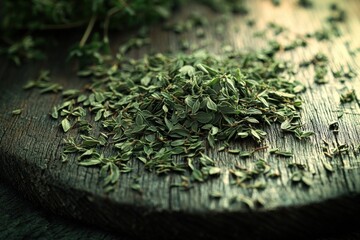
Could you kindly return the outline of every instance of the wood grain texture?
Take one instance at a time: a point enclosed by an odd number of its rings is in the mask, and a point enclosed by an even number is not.
[[[35,77],[39,69],[50,68],[54,81],[61,83],[66,88],[81,87],[87,80],[78,80],[75,76],[76,67],[64,61],[69,40],[59,36],[60,44],[54,47],[47,61],[39,63],[31,63],[19,68],[4,60],[0,66],[0,174],[28,198],[57,214],[71,217],[135,236],[165,238],[169,236],[214,239],[221,237],[236,238],[240,236],[254,238],[269,236],[276,238],[298,236],[307,237],[325,229],[336,230],[333,226],[350,221],[360,213],[359,199],[360,187],[360,152],[352,151],[332,159],[326,158],[322,150],[322,139],[326,139],[333,148],[345,142],[352,149],[360,143],[360,103],[355,102],[344,105],[345,114],[339,121],[340,132],[335,136],[329,129],[329,123],[337,119],[337,111],[340,106],[339,93],[343,86],[329,74],[329,84],[316,86],[313,81],[314,71],[310,68],[299,72],[297,77],[309,88],[303,95],[304,107],[301,113],[305,128],[316,133],[309,141],[300,141],[279,131],[279,126],[267,128],[268,137],[263,146],[276,147],[293,151],[295,156],[291,159],[275,158],[266,151],[257,151],[253,157],[244,160],[232,155],[208,150],[208,154],[214,158],[222,169],[222,176],[201,184],[197,184],[187,192],[170,186],[180,182],[180,177],[172,174],[160,176],[146,172],[138,162],[131,162],[134,172],[121,175],[119,185],[114,192],[108,195],[103,192],[97,168],[86,168],[77,165],[74,159],[65,164],[60,161],[63,134],[59,129],[58,124],[49,118],[51,107],[61,101],[60,95],[39,95],[37,91],[23,91],[21,87],[30,77]],[[252,36],[255,32],[264,28],[271,21],[284,25],[289,31],[284,38],[316,31],[323,25],[328,13],[329,1],[317,1],[313,9],[301,9],[292,1],[284,1],[280,7],[273,7],[270,0],[248,1],[251,15],[235,17],[228,23],[225,36],[217,34],[215,27],[209,27],[205,41],[210,42],[209,49],[219,52],[223,44],[228,44],[239,50],[262,48],[266,41]],[[281,53],[281,58],[297,63],[307,60],[320,51],[329,56],[332,70],[338,70],[342,66],[349,66],[358,73],[360,56],[351,56],[345,46],[345,41],[351,41],[351,46],[360,47],[360,1],[350,0],[340,5],[348,11],[348,19],[341,27],[343,36],[330,42],[318,42],[312,39],[308,47]],[[270,165],[282,174],[278,179],[264,179],[268,186],[263,190],[241,188],[230,184],[231,179],[228,169],[236,165],[253,169],[255,160],[260,158],[267,159]],[[133,56],[141,56],[144,52],[175,50],[179,48],[179,38],[201,44],[193,32],[179,37],[154,26],[151,31],[152,46],[133,52]],[[310,188],[290,183],[291,170],[286,166],[291,162],[305,164],[313,174],[314,185]],[[265,206],[251,209],[240,201],[234,201],[238,196],[263,200]],[[142,194],[132,191],[130,187],[134,176],[141,176],[140,181],[143,190]],[[360,76],[344,84],[360,95]],[[249,142],[238,142],[233,145],[246,151],[259,147]],[[217,200],[208,197],[211,191],[220,191],[224,196]],[[335,172],[331,174],[324,169],[323,160],[334,166]],[[246,26],[246,18],[257,19],[256,27]],[[122,35],[113,37],[114,46],[118,45],[126,37]],[[21,116],[12,116],[11,111],[18,108],[24,108]],[[207,9],[196,8],[204,14],[210,14]],[[189,14],[186,8],[179,17]]]
[[[0,239],[22,240],[23,239],[53,239],[66,240],[70,239],[85,240],[132,240],[135,238],[129,238],[125,237],[121,234],[112,233],[108,231],[102,231],[97,227],[86,225],[76,221],[62,218],[54,215],[45,211],[46,209],[34,207],[30,202],[25,200],[19,193],[0,181],[0,202],[2,207],[0,209]],[[330,235],[325,233],[318,238],[312,238],[310,239],[323,240],[358,240],[360,237],[360,233],[355,230],[355,232],[340,231],[336,234]]]
[[[64,240],[73,239],[83,240],[87,239],[96,240],[128,240],[128,238],[116,236],[116,235],[106,231],[102,231],[97,228],[86,226],[75,221],[71,221],[48,213],[42,209],[35,207],[23,198],[16,192],[8,186],[1,182],[0,183],[0,201],[1,205],[0,212],[0,239],[10,239],[14,240],[31,239],[60,239]]]

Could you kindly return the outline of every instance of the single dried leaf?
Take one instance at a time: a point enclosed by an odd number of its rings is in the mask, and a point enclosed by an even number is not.
[[[65,133],[69,131],[71,128],[71,124],[67,118],[64,118],[61,123],[63,130]]]

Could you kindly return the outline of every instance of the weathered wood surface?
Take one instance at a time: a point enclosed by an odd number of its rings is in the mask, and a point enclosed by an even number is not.
[[[67,88],[82,86],[85,82],[74,77],[76,68],[65,62],[66,42],[54,47],[47,61],[28,64],[19,68],[4,60],[0,67],[0,174],[28,198],[57,214],[71,217],[135,236],[166,238],[170,236],[181,238],[187,236],[211,239],[224,238],[273,236],[274,238],[294,236],[309,236],[323,230],[334,231],[337,224],[350,221],[360,212],[359,200],[360,186],[360,152],[352,151],[332,159],[326,158],[322,150],[322,139],[326,139],[333,147],[346,142],[352,149],[360,143],[360,104],[356,102],[344,105],[345,115],[339,120],[340,132],[335,136],[329,129],[328,124],[337,118],[337,110],[339,106],[339,91],[343,86],[329,74],[329,83],[325,85],[314,85],[312,68],[299,72],[298,77],[309,89],[302,95],[305,101],[302,117],[306,129],[315,131],[315,135],[308,141],[298,141],[294,137],[281,133],[278,126],[267,129],[268,138],[262,145],[292,150],[295,156],[290,159],[275,158],[266,151],[258,151],[253,157],[244,160],[225,153],[209,152],[223,170],[220,177],[195,186],[187,192],[170,186],[180,182],[180,177],[176,175],[157,176],[147,172],[136,162],[132,162],[133,172],[120,176],[120,183],[116,190],[108,195],[104,193],[99,180],[98,169],[78,166],[73,159],[64,164],[60,162],[61,145],[64,135],[55,122],[48,117],[53,105],[60,102],[61,97],[57,95],[39,95],[37,91],[23,91],[22,86],[29,78],[36,76],[39,69],[49,68],[55,81]],[[251,14],[247,17],[235,17],[231,19],[225,36],[215,36],[213,29],[209,29],[208,41],[212,43],[211,48],[218,51],[224,43],[239,49],[257,48],[265,46],[264,40],[253,37],[253,33],[264,28],[267,22],[272,21],[287,27],[292,34],[303,34],[319,30],[328,14],[329,1],[317,1],[313,9],[301,9],[292,1],[284,1],[280,7],[273,7],[270,1],[248,1]],[[337,70],[343,65],[352,67],[358,73],[360,56],[351,56],[344,45],[347,40],[354,47],[360,47],[360,2],[355,0],[342,2],[349,15],[346,23],[342,24],[343,36],[330,42],[311,41],[309,47],[282,54],[282,58],[297,62],[309,59],[320,50],[330,57],[332,69]],[[250,168],[254,167],[253,161],[260,158],[267,159],[270,165],[282,174],[278,179],[264,179],[268,184],[264,190],[248,189],[231,185],[228,168],[237,164]],[[135,56],[150,50],[163,51],[178,48],[178,36],[154,26],[151,31],[152,44],[150,48],[134,52]],[[305,164],[313,173],[313,186],[309,188],[292,184],[290,180],[291,172],[287,166],[291,162]],[[250,210],[243,202],[233,201],[236,196],[264,200],[264,206]],[[143,194],[130,190],[133,177],[139,175]],[[360,78],[356,77],[344,84],[355,89],[360,97]],[[247,142],[239,142],[234,144],[242,149],[252,149],[259,147]],[[334,166],[335,172],[331,174],[324,169],[323,160]],[[209,192],[218,191],[224,195],[218,200],[209,198]],[[246,18],[257,19],[256,27],[246,26]],[[12,116],[11,111],[20,108],[24,109],[20,116]],[[195,34],[190,33],[183,37],[195,42]],[[114,37],[113,42],[118,44],[120,38]]]
[[[49,239],[66,240],[70,239],[85,240],[133,240],[134,238],[127,237],[117,233],[101,230],[100,227],[95,227],[84,224],[78,221],[66,219],[47,212],[46,209],[35,206],[25,199],[16,191],[0,181],[0,202],[2,207],[0,209],[0,239],[22,240],[25,239]],[[310,239],[323,240],[356,240],[360,239],[360,232],[356,229],[353,231],[339,231],[338,233],[330,235],[326,232],[317,238],[312,238]]]
[[[23,239],[50,239],[65,240],[69,239],[86,240],[128,240],[130,239],[122,236],[120,237],[115,234],[108,231],[103,231],[99,228],[90,227],[87,225],[77,221],[62,218],[47,212],[45,210],[35,206],[21,196],[13,189],[1,182],[0,183],[0,201],[1,205],[0,212],[0,239],[22,240]],[[357,236],[356,232],[350,234],[346,234],[346,239],[350,236]]]

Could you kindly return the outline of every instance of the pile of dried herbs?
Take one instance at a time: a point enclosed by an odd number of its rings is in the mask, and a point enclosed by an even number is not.
[[[302,102],[298,95],[304,88],[300,83],[294,80],[291,67],[273,56],[276,50],[271,50],[246,53],[225,53],[220,56],[213,55],[205,51],[200,51],[190,54],[163,54],[147,55],[138,60],[121,57],[114,61],[89,67],[79,72],[79,76],[91,78],[93,83],[85,89],[71,89],[63,91],[64,102],[53,109],[52,117],[56,119],[61,118],[61,125],[65,132],[76,128],[80,133],[80,138],[69,137],[65,141],[63,160],[67,159],[69,154],[76,154],[79,164],[87,166],[100,165],[105,184],[110,190],[118,179],[120,172],[127,172],[131,170],[128,166],[128,161],[141,161],[148,170],[158,173],[171,172],[191,173],[191,180],[203,181],[211,175],[218,175],[220,171],[214,160],[205,154],[207,148],[233,153],[227,147],[231,141],[247,138],[260,142],[266,137],[265,126],[280,122],[283,131],[292,132],[300,138],[310,136],[309,132],[301,131],[299,111]],[[39,80],[28,83],[27,87],[41,87],[45,80]],[[97,128],[95,122],[100,123],[101,129]],[[88,113],[94,121],[88,121]],[[104,149],[111,149],[111,154]]]
[[[29,82],[24,88],[39,88],[41,92],[62,92],[64,100],[60,105],[54,107],[51,116],[59,121],[64,132],[79,133],[77,138],[67,136],[61,160],[66,161],[75,157],[81,166],[100,166],[104,186],[107,191],[113,190],[121,173],[131,171],[130,161],[138,161],[144,165],[146,170],[158,173],[177,172],[183,175],[184,186],[193,181],[203,182],[213,175],[219,175],[221,171],[215,160],[206,155],[208,151],[223,151],[243,157],[247,157],[255,153],[231,148],[231,143],[243,139],[247,139],[260,143],[266,138],[266,125],[279,125],[282,131],[291,133],[299,139],[310,137],[314,132],[303,131],[299,113],[302,103],[299,93],[305,90],[304,86],[294,78],[294,72],[291,65],[276,58],[276,52],[283,50],[277,41],[269,41],[269,47],[258,51],[244,52],[223,51],[220,55],[214,55],[202,49],[189,54],[178,52],[170,54],[158,53],[144,56],[139,59],[132,59],[125,55],[130,48],[148,43],[146,38],[132,39],[121,47],[115,59],[102,54],[102,41],[94,41],[70,52],[76,56],[94,60],[78,73],[79,77],[91,79],[91,84],[87,84],[83,89],[73,89],[63,90],[60,85],[49,81],[49,71],[43,71],[37,79]],[[279,175],[270,172],[270,168],[264,159],[258,159],[254,171],[244,171],[240,169],[230,169],[236,184],[242,185],[249,177],[264,174],[270,177]],[[313,64],[315,71],[315,83],[322,84],[327,83],[328,59],[324,54],[317,53],[312,60],[302,63],[303,68]],[[247,13],[241,1],[199,0],[215,8],[221,6],[218,11]],[[172,27],[175,33],[180,33],[193,30],[195,26],[204,26],[207,20],[192,14],[187,22],[175,23]],[[291,178],[293,182],[301,182],[309,186],[311,182],[305,167],[300,164],[292,164],[291,167],[297,169]],[[318,38],[320,31],[295,40],[284,47],[285,52],[307,46],[306,37],[314,37],[318,40],[329,40],[329,38]],[[332,16],[328,18],[332,31],[338,29],[338,23],[344,21],[345,15],[341,9],[332,4],[331,9]],[[293,157],[292,152],[275,148],[270,150],[271,154],[282,157]],[[268,28],[277,36],[287,29],[275,23],[269,23]],[[352,102],[356,98],[354,90],[341,95],[341,103]],[[312,1],[298,1],[301,6],[312,7]],[[338,71],[338,78],[343,78],[354,74]],[[261,188],[264,184],[256,182],[247,186]],[[172,4],[165,4],[162,13],[171,8]],[[88,15],[89,27],[94,15]],[[20,114],[22,110],[14,110],[13,115]],[[331,166],[326,166],[327,171],[332,171]],[[131,3],[141,5],[140,0]],[[27,44],[28,48],[32,48],[34,44]],[[281,1],[273,1],[277,6]],[[153,2],[161,5],[161,1]]]

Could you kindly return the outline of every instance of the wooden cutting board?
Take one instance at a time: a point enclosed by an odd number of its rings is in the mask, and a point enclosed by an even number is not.
[[[126,235],[160,239],[173,238],[201,238],[208,239],[249,237],[254,238],[270,237],[285,238],[296,236],[308,237],[322,231],[335,232],[339,224],[353,221],[360,213],[360,153],[356,148],[360,143],[360,105],[358,100],[341,106],[339,93],[344,86],[351,88],[360,96],[360,76],[341,84],[329,74],[329,84],[317,85],[313,82],[314,72],[312,67],[300,72],[297,77],[309,88],[302,96],[305,102],[301,114],[305,129],[314,131],[315,135],[307,141],[296,140],[293,136],[284,135],[277,125],[267,129],[268,139],[260,146],[247,142],[237,142],[233,145],[245,150],[266,146],[290,150],[295,154],[292,158],[275,158],[266,150],[257,151],[254,156],[246,159],[224,153],[208,152],[222,170],[221,176],[199,184],[187,191],[172,186],[180,182],[180,176],[171,174],[159,176],[145,171],[142,165],[132,161],[133,172],[121,175],[119,184],[111,194],[104,193],[99,177],[99,169],[78,166],[73,158],[67,163],[61,163],[62,140],[64,136],[56,121],[50,119],[49,114],[53,105],[60,103],[62,96],[54,94],[41,95],[36,91],[24,91],[22,87],[30,77],[35,77],[40,69],[50,69],[53,81],[61,84],[66,88],[82,87],[87,81],[76,77],[76,65],[65,61],[69,42],[76,36],[59,36],[60,44],[48,50],[49,56],[46,61],[28,63],[18,68],[3,58],[0,68],[0,176],[15,187],[26,197],[57,214],[70,217],[122,233]],[[251,13],[247,17],[237,16],[230,20],[225,36],[217,36],[210,25],[206,40],[211,43],[210,50],[219,50],[224,43],[232,46],[236,49],[255,49],[265,46],[263,40],[254,36],[255,32],[264,29],[267,23],[272,21],[285,26],[293,34],[303,34],[320,29],[329,12],[328,8],[330,1],[316,1],[314,9],[299,8],[294,1],[284,1],[280,7],[274,7],[269,0],[247,1]],[[360,46],[360,1],[350,0],[341,5],[348,12],[347,21],[340,26],[344,35],[329,42],[310,41],[308,47],[281,53],[279,57],[296,62],[308,60],[319,51],[329,56],[331,68],[338,71],[342,66],[349,66],[356,72],[360,73],[360,54],[351,56],[345,44],[348,40],[354,48]],[[277,179],[264,179],[267,184],[265,189],[248,189],[231,184],[231,177],[228,169],[237,164],[252,169],[255,159],[267,159],[271,167],[281,173]],[[164,31],[155,26],[150,29],[152,46],[132,52],[135,57],[151,51],[179,50],[179,40],[186,39],[191,43],[198,42],[194,32],[180,36]],[[291,178],[293,171],[288,167],[289,163],[303,164],[312,174],[312,187],[292,183]],[[322,150],[324,138],[332,149],[346,143],[349,147],[349,151],[331,159],[325,156]],[[130,186],[138,175],[142,193],[131,190]],[[329,124],[336,120],[339,124],[339,131],[336,135],[329,128]],[[126,36],[113,36],[112,42],[116,47]],[[222,198],[209,198],[211,192],[221,192]],[[246,24],[247,19],[256,19],[256,25],[251,27]],[[247,198],[262,203],[248,207]],[[20,115],[15,116],[10,112],[19,108],[24,109]],[[327,171],[323,163],[332,165],[334,172]],[[339,107],[345,114],[338,120]],[[205,15],[210,11],[198,8]]]

